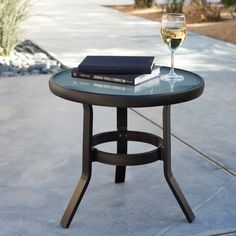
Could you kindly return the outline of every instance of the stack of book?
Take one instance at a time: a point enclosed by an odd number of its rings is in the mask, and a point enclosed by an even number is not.
[[[154,57],[148,56],[88,56],[79,64],[78,68],[72,70],[72,77],[75,77],[83,79],[96,80],[124,84],[133,85],[137,85],[144,82],[156,77],[159,75],[159,68],[156,66],[154,66]]]

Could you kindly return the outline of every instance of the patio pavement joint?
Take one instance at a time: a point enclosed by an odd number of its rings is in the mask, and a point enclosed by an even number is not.
[[[236,173],[228,168],[223,164],[220,162],[215,160],[198,149],[194,147],[190,144],[181,138],[178,137],[178,136],[171,132],[171,136],[178,140],[193,150],[201,155],[201,156],[209,161],[232,176],[236,178]],[[132,108],[130,109],[136,113],[136,114],[140,116],[146,120],[150,122],[161,129],[163,129],[163,127],[149,118],[145,116],[139,112]]]

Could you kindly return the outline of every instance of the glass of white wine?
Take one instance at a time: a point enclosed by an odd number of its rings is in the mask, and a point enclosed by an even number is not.
[[[163,41],[168,47],[171,53],[171,68],[168,74],[161,75],[161,79],[164,80],[168,81],[173,80],[177,81],[181,81],[185,78],[181,75],[177,75],[174,70],[174,53],[176,50],[182,43],[186,35],[187,30],[186,29],[186,25],[185,16],[184,14],[176,13],[170,13],[166,14],[163,14],[162,18],[161,25],[160,33]]]

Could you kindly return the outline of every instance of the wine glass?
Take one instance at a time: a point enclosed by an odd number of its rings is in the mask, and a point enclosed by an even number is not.
[[[177,75],[174,70],[174,53],[176,50],[182,43],[186,35],[187,30],[186,29],[186,25],[185,16],[184,14],[176,13],[170,13],[166,14],[163,14],[162,18],[161,25],[160,33],[163,41],[168,47],[171,53],[171,68],[168,74],[161,75],[161,79],[167,81],[172,80],[181,81],[185,78],[181,75]]]

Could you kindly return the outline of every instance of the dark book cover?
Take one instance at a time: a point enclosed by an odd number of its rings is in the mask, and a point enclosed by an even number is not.
[[[153,65],[154,57],[150,56],[88,56],[79,64],[78,69],[81,73],[98,74],[147,74],[151,73]]]

